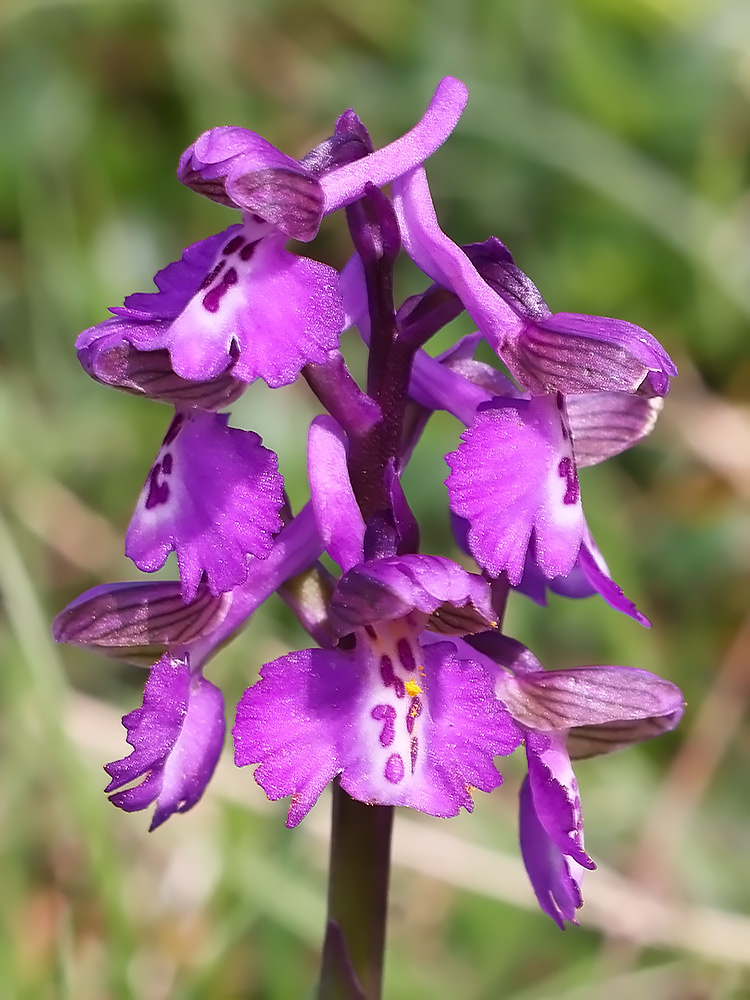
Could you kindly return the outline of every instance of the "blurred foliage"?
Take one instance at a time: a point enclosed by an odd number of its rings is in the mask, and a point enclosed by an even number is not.
[[[324,905],[326,803],[294,834],[283,830],[283,805],[268,806],[249,776],[224,762],[200,807],[147,837],[144,815],[119,815],[101,795],[99,765],[124,753],[118,715],[138,703],[144,674],[49,644],[48,621],[76,592],[101,581],[136,577],[120,551],[130,510],[168,419],[165,409],[96,387],[77,368],[72,339],[190,243],[228,225],[228,213],[175,183],[178,153],[203,129],[225,122],[251,127],[296,156],[328,134],[340,110],[353,105],[381,145],[414,123],[439,77],[451,72],[469,83],[472,100],[454,137],[428,164],[443,225],[459,243],[500,235],[555,309],[622,316],[655,332],[683,371],[654,436],[633,453],[583,475],[589,519],[616,578],[655,622],[648,632],[596,601],[554,602],[544,610],[516,598],[508,626],[550,666],[622,661],[656,670],[684,686],[690,706],[681,731],[652,745],[579,766],[589,843],[603,870],[588,879],[582,929],[561,934],[536,908],[517,864],[514,793],[523,763],[509,760],[505,790],[479,803],[476,814],[443,825],[398,816],[406,835],[395,874],[387,996],[454,1000],[631,997],[659,1000],[750,997],[750,828],[746,789],[750,737],[743,728],[750,657],[750,338],[750,11],[745,0],[380,0],[6,0],[0,8],[0,485],[0,623],[1,871],[0,994],[9,1000],[302,997],[313,983]],[[304,500],[304,429],[315,407],[302,386],[270,399],[262,387],[244,397],[237,416],[279,452],[294,501]],[[232,704],[264,661],[306,641],[283,608],[272,601],[211,669]],[[449,552],[441,455],[454,446],[458,425],[439,415],[428,429],[407,484],[431,550]],[[331,218],[314,250],[339,266],[347,257],[342,220]],[[418,275],[405,266],[399,278],[405,293],[418,288]]]

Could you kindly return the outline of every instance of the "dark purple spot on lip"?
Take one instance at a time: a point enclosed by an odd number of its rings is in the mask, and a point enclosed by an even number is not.
[[[404,668],[410,671],[416,670],[416,663],[410,643],[406,639],[402,638],[397,641],[397,653],[400,661]]]
[[[167,476],[171,474],[173,467],[173,457],[171,453],[167,452],[163,457],[161,462],[163,474]]]
[[[242,236],[237,235],[230,240],[223,249],[223,255],[230,255],[234,253],[242,247],[245,241]]]
[[[414,697],[406,718],[406,722],[407,732],[411,735],[414,729],[416,719],[421,715],[422,709],[422,703],[420,697]]]
[[[373,640],[377,639],[377,632],[372,626],[368,624],[369,625],[365,625],[365,631],[368,636]]]
[[[392,706],[384,704],[379,704],[374,707],[371,713],[372,718],[379,721],[382,720],[383,724],[379,737],[380,742],[383,747],[388,747],[395,741],[395,726],[394,722],[396,715],[396,711]]]
[[[177,414],[172,421],[163,440],[163,446],[168,446],[174,441],[181,428],[185,422],[186,418],[184,414]]]
[[[566,490],[563,499],[564,504],[569,505],[577,503],[580,495],[578,478],[575,467],[571,459],[567,457],[561,460],[558,466],[558,475],[562,478],[566,480]]]
[[[393,669],[392,661],[388,655],[385,654],[381,656],[380,663],[380,669],[381,677],[385,686],[388,687],[392,686],[396,679]]]
[[[226,265],[226,261],[219,261],[209,274],[204,279],[199,288],[201,290],[208,288],[216,279]]]
[[[257,241],[253,243],[249,243],[244,246],[240,252],[239,256],[242,261],[246,261],[250,259],[254,252],[257,245]]]
[[[391,754],[387,760],[384,773],[385,778],[391,783],[396,784],[400,783],[403,779],[405,772],[404,762],[399,754]]]
[[[380,669],[381,677],[385,686],[393,688],[398,698],[404,697],[405,693],[405,685],[402,679],[395,675],[391,658],[386,654],[382,654],[380,661]]]
[[[238,279],[237,272],[234,268],[229,268],[225,273],[220,283],[216,286],[208,291],[203,298],[202,303],[205,309],[212,313],[216,313],[220,307],[221,301],[228,290],[232,285],[236,284]]]
[[[145,505],[147,510],[163,505],[169,500],[170,492],[169,485],[165,482],[160,482],[159,477],[162,471],[162,463],[157,462],[152,468],[149,474],[148,482],[149,488]]]
[[[416,766],[418,753],[418,746],[419,742],[417,737],[412,737],[411,742],[410,740],[411,773],[414,774]]]

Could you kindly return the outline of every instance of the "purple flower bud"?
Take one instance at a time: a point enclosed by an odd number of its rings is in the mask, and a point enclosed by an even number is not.
[[[353,110],[349,109],[340,115],[336,123],[334,135],[323,141],[301,159],[300,164],[317,178],[335,169],[345,165],[373,152],[373,146],[368,131]]]
[[[445,77],[440,82],[422,119],[406,134],[383,148],[328,173],[321,180],[325,198],[325,215],[361,198],[366,186],[370,184],[381,187],[419,166],[447,139],[457,124],[468,99],[468,90],[462,82],[452,77]]]

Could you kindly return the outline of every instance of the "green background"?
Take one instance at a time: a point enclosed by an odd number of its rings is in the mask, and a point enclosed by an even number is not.
[[[576,1000],[591,997],[685,1000],[750,997],[750,831],[747,782],[750,739],[742,721],[750,688],[750,332],[750,11],[745,0],[416,0],[382,1],[6,0],[0,7],[0,653],[0,912],[0,996],[13,1000],[181,1000],[303,997],[313,983],[324,910],[327,798],[295,833],[284,830],[284,804],[269,805],[247,773],[224,760],[201,805],[149,836],[145,814],[122,815],[104,797],[101,765],[127,750],[118,716],[139,704],[144,673],[49,643],[49,620],[76,593],[99,582],[138,576],[122,555],[122,533],[169,416],[165,408],[98,387],[77,368],[73,340],[190,243],[230,224],[232,214],[184,189],[173,177],[178,155],[200,131],[217,124],[244,124],[297,157],[331,132],[336,115],[353,105],[380,146],[414,124],[439,78],[449,72],[467,81],[472,100],[453,138],[427,165],[442,224],[459,243],[502,237],[554,309],[622,316],[651,330],[673,355],[681,372],[654,435],[634,452],[581,475],[587,515],[614,575],[655,624],[646,631],[598,601],[554,601],[546,611],[515,597],[508,625],[551,668],[587,663],[626,663],[657,671],[684,687],[689,707],[681,730],[650,745],[579,765],[588,847],[601,869],[586,880],[582,927],[562,933],[536,909],[516,846],[516,795],[524,761],[507,761],[505,789],[478,801],[475,815],[444,822],[398,814],[386,994],[395,1000]],[[304,501],[304,433],[314,405],[303,385],[271,394],[260,385],[243,397],[236,418],[278,451],[293,499]],[[274,600],[210,669],[232,705],[261,663],[306,640]],[[406,485],[433,551],[449,553],[442,454],[455,446],[458,425],[440,416],[429,429]],[[327,219],[315,251],[339,267],[349,254],[343,224]],[[407,266],[399,278],[405,292],[419,287]]]

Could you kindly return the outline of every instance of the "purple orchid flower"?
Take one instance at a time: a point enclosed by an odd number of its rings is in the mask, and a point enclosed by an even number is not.
[[[284,246],[290,236],[307,241],[315,236],[323,216],[361,198],[368,184],[383,185],[423,161],[450,135],[466,103],[465,85],[450,77],[441,81],[423,119],[411,131],[388,146],[316,176],[314,156],[308,166],[282,153],[260,136],[242,128],[224,127],[206,132],[182,155],[177,176],[195,190],[244,212],[243,222],[186,249],[181,259],[159,272],[154,279],[159,292],[130,295],[123,306],[111,309],[115,317],[82,332],[76,344],[83,364],[98,380],[123,382],[122,357],[134,349],[141,352],[168,351],[174,373],[179,379],[214,385],[217,379],[249,383],[261,377],[273,388],[292,383],[306,364],[325,362],[336,348],[345,323],[336,270],[322,263],[290,253]],[[353,113],[341,117],[345,128],[358,133]]]
[[[457,541],[494,577],[506,572],[510,584],[544,605],[548,588],[572,598],[598,593],[613,607],[647,626],[649,622],[615,583],[582,515],[577,468],[597,464],[631,447],[651,431],[662,406],[662,399],[620,392],[602,392],[535,396],[519,392],[503,375],[471,358],[475,338],[471,337],[437,360],[418,354],[411,389],[423,405],[440,406],[468,424],[461,447],[445,457],[452,471],[447,481]]]
[[[200,798],[215,769],[223,745],[225,730],[223,697],[219,689],[204,678],[203,671],[210,657],[250,618],[255,609],[283,583],[314,563],[323,549],[312,512],[308,506],[279,533],[266,560],[251,559],[243,585],[216,598],[202,583],[194,600],[185,604],[176,582],[123,583],[96,587],[80,596],[58,615],[52,627],[55,640],[82,646],[139,663],[153,663],[145,688],[142,706],[122,718],[132,750],[128,756],[105,766],[112,780],[106,788],[114,805],[127,811],[140,811],[155,802],[152,831],[174,813],[189,810]]]
[[[583,871],[597,867],[584,850],[582,813],[577,783],[570,760],[612,751],[672,730],[681,719],[685,701],[677,686],[645,670],[620,666],[597,666],[547,672],[524,645],[498,633],[485,633],[456,644],[483,652],[496,667],[496,693],[525,734],[528,773],[520,792],[520,835],[523,858],[541,908],[563,928],[566,920],[576,923],[575,912],[583,903],[580,887]]]
[[[415,356],[409,394],[428,412],[442,408],[467,425],[463,446],[446,457],[454,471],[448,481],[455,534],[459,545],[493,576],[507,572],[512,585],[543,605],[548,589],[575,598],[599,593],[611,606],[647,626],[651,624],[611,578],[605,562],[584,520],[578,494],[577,468],[597,464],[633,446],[652,430],[663,403],[662,398],[616,391],[534,396],[522,391],[497,370],[472,358],[480,333],[465,337],[437,359],[420,350]],[[361,262],[355,255],[342,272],[342,289],[349,322],[357,325],[367,343],[369,336],[364,275]],[[422,301],[434,296],[434,286],[398,311],[405,335],[409,336]],[[547,547],[541,549],[536,525],[541,525]],[[516,503],[507,503],[509,491]]]
[[[499,239],[459,247],[440,230],[422,165],[455,128],[467,100],[465,85],[446,76],[417,126],[379,151],[352,109],[339,116],[333,134],[297,161],[249,130],[225,126],[203,133],[181,157],[177,176],[188,188],[240,213],[234,226],[189,247],[155,277],[156,292],[131,294],[109,319],[79,335],[80,364],[98,382],[169,403],[176,412],[139,498],[126,538],[126,553],[147,573],[159,569],[174,551],[181,580],[99,586],[73,601],[54,621],[54,638],[150,667],[141,705],[122,719],[131,753],[106,765],[109,799],[127,812],[155,806],[151,829],[197,803],[218,763],[225,735],[223,693],[204,676],[209,660],[277,590],[320,648],[290,652],[264,665],[237,708],[233,730],[236,764],[255,766],[255,779],[271,800],[290,798],[287,826],[301,822],[329,783],[334,782],[333,884],[374,867],[368,835],[384,839],[386,815],[345,800],[380,806],[405,805],[442,818],[473,808],[473,789],[489,792],[503,783],[495,759],[525,744],[528,772],[519,793],[522,855],[541,908],[562,927],[577,920],[583,872],[596,868],[584,845],[581,801],[571,761],[631,744],[674,728],[683,713],[683,697],[675,686],[644,670],[611,665],[547,672],[524,646],[500,633],[510,585],[543,604],[550,589],[577,598],[597,591],[615,608],[649,624],[613,581],[584,519],[577,470],[616,455],[650,432],[676,369],[657,341],[634,323],[552,311]],[[302,375],[329,415],[314,419],[307,440],[311,503],[291,522],[276,457],[253,432],[230,427],[226,408],[258,377],[277,389]],[[448,455],[448,494],[456,539],[483,570],[478,576],[447,558],[419,553],[419,526],[399,481],[431,413],[445,408],[467,426],[458,447]],[[287,250],[288,240],[312,241],[325,216],[344,207],[356,253],[343,272]],[[359,997],[360,956],[350,946],[353,926],[333,893],[323,983],[344,983]],[[366,959],[377,992],[388,866],[384,850],[366,907],[375,949]],[[433,283],[398,307],[393,298],[393,268],[402,246]],[[360,388],[339,349],[339,334],[355,321],[370,350],[365,384]],[[466,309],[479,328],[438,359],[427,356],[423,345]],[[503,374],[473,357],[480,338],[488,341],[510,374]],[[359,843],[344,843],[346,811],[369,833]],[[342,570],[338,579],[317,561],[323,550]]]
[[[126,553],[143,571],[152,572],[163,566],[170,551],[176,551],[185,602],[193,600],[204,573],[211,591],[217,594],[241,585],[248,572],[248,554],[263,559],[271,550],[274,535],[282,527],[280,512],[283,502],[283,482],[274,453],[261,445],[260,439],[255,433],[228,427],[228,417],[195,409],[178,411],[170,425],[142,491],[126,537]]]
[[[346,570],[330,601],[334,631],[348,638],[344,648],[310,649],[280,657],[262,668],[259,682],[244,692],[233,729],[237,765],[259,764],[254,776],[271,800],[291,796],[287,826],[300,823],[328,783],[338,776],[342,788],[354,798],[369,803],[404,805],[438,816],[454,816],[461,807],[472,810],[471,787],[488,792],[503,780],[493,764],[494,755],[511,753],[520,741],[519,732],[494,694],[491,677],[473,658],[460,659],[452,642],[423,644],[420,639],[432,615],[446,604],[457,609],[470,606],[470,617],[491,624],[481,611],[492,614],[485,583],[445,559],[415,555],[363,560],[365,527],[347,476],[345,438],[331,418],[317,418],[311,428],[308,455],[313,507],[328,553]]]
[[[187,248],[180,259],[164,268],[154,279],[159,292],[131,294],[123,307],[112,308],[115,317],[82,332],[76,344],[85,367],[90,368],[99,342],[98,353],[126,345],[145,352],[169,351],[173,372],[182,379],[204,383],[228,376],[245,384],[262,377],[273,388],[292,383],[305,363],[323,363],[337,346],[344,321],[336,270],[325,264],[292,254],[283,247],[287,237],[266,223],[248,220]]]
[[[576,468],[595,465],[628,449],[650,433],[663,406],[662,398],[619,392],[595,392],[565,396],[565,406]],[[498,397],[508,400],[530,399],[529,394],[523,394],[504,376],[494,368],[474,360],[473,355],[479,334],[465,337],[437,359],[420,352],[416,357],[410,392],[424,407],[445,409],[467,425],[472,424],[480,407]],[[548,590],[570,598],[582,598],[598,593],[613,607],[647,626],[649,622],[613,581],[605,561],[585,524],[583,538],[578,556],[570,573],[549,579],[541,570],[536,552],[537,540],[533,530],[520,581],[514,587],[541,605],[546,605]],[[471,555],[468,538],[470,523],[462,517],[452,514],[454,534],[460,547]]]
[[[576,441],[561,394],[521,400],[496,398],[480,407],[472,425],[462,435],[463,443],[445,458],[452,470],[447,482],[452,511],[458,518],[459,538],[481,566],[494,577],[505,573],[510,583],[543,604],[547,585],[568,596],[587,596],[596,591],[613,607],[647,626],[649,622],[615,584],[585,522],[581,502],[574,448]],[[618,435],[603,436],[602,450],[607,450]],[[590,451],[596,447],[592,434]]]
[[[670,377],[676,374],[676,367],[658,342],[644,329],[620,320],[566,313],[552,314],[532,282],[516,267],[507,248],[496,238],[461,250],[439,227],[423,167],[418,167],[394,180],[393,198],[405,250],[425,273],[458,296],[477,327],[523,388],[535,393],[574,393],[607,390],[634,392],[643,386],[647,394],[663,396],[668,392]]]

